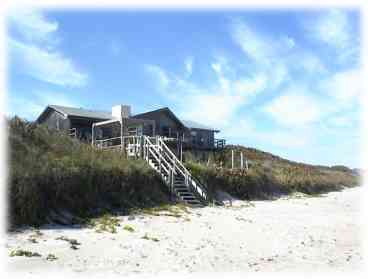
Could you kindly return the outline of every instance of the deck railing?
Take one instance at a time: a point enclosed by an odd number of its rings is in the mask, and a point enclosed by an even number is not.
[[[154,137],[142,136],[125,136],[123,137],[118,137],[99,140],[95,140],[95,146],[102,149],[115,148],[119,148],[126,151],[127,156],[131,157],[142,158],[148,162],[153,158],[159,166],[157,170],[172,191],[174,183],[174,177],[179,176],[183,177],[184,179],[185,186],[198,196],[203,202],[208,202],[207,188],[204,184],[195,179],[188,170],[166,144],[164,138],[158,136]]]
[[[77,138],[77,129],[76,128],[72,128],[70,129],[69,130],[69,136],[76,138]]]
[[[214,142],[215,148],[218,149],[222,149],[224,148],[226,144],[226,140],[224,139],[215,139]]]

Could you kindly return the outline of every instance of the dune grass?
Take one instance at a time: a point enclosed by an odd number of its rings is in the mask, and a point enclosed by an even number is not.
[[[65,211],[82,218],[87,218],[116,209],[127,212],[133,208],[147,208],[169,203],[169,195],[165,186],[154,172],[143,160],[127,160],[122,153],[114,151],[101,151],[57,131],[50,131],[45,127],[26,122],[16,117],[8,121],[8,135],[10,151],[8,192],[9,206],[9,226],[15,226],[24,224],[35,225],[46,223],[51,213]]]
[[[313,195],[340,190],[344,187],[351,187],[359,185],[361,181],[361,177],[355,174],[349,168],[340,166],[331,167],[311,165],[289,161],[269,153],[250,148],[246,148],[239,146],[229,146],[220,152],[208,152],[204,154],[189,154],[186,165],[193,174],[205,183],[209,189],[209,195],[213,198],[217,190],[225,191],[237,198],[250,200],[257,199],[267,199],[272,198],[280,194],[289,194],[297,192]],[[242,151],[244,155],[250,161],[248,170],[239,170],[239,164],[237,169],[231,169],[231,150]]]
[[[187,211],[184,205],[171,203],[168,190],[156,173],[142,160],[127,160],[122,153],[115,151],[102,151],[80,142],[59,131],[50,131],[46,127],[27,122],[16,117],[8,121],[9,161],[9,179],[7,191],[9,202],[9,228],[21,225],[40,225],[50,221],[50,216],[66,212],[78,222],[87,223],[94,218],[100,218],[103,230],[115,231],[116,224],[110,224],[112,219],[105,217],[115,210],[128,214],[138,212],[154,215],[165,215],[180,217]],[[237,198],[249,200],[271,198],[278,194],[300,192],[311,195],[337,190],[345,186],[354,186],[360,184],[360,177],[352,173],[350,169],[343,166],[328,167],[314,166],[292,162],[259,150],[237,146],[229,146],[222,151],[197,154],[185,153],[186,165],[196,177],[207,185],[210,199],[214,199],[217,190],[225,191]],[[231,149],[244,152],[245,157],[249,160],[249,170],[230,170]]]

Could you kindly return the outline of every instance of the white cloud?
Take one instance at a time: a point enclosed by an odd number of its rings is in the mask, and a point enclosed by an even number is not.
[[[170,81],[169,78],[164,70],[160,67],[156,65],[152,65],[148,64],[144,66],[146,72],[150,74],[153,78],[158,90],[165,90],[169,84]]]
[[[337,48],[342,49],[346,48],[349,44],[351,39],[351,32],[349,23],[347,15],[341,10],[330,10],[315,20],[315,18],[309,22],[307,28],[311,30],[313,36],[317,39],[329,45]]]
[[[184,97],[187,107],[185,107],[185,104],[181,105],[181,113],[183,116],[183,118],[195,120],[205,123],[216,128],[222,127],[228,124],[230,120],[233,116],[235,112],[239,107],[242,103],[242,96],[233,96],[220,93],[208,94],[194,95],[188,98]]]
[[[280,54],[287,54],[290,50],[294,48],[296,44],[293,38],[283,35],[278,37],[274,36],[265,35],[253,31],[248,24],[243,21],[238,19],[234,19],[230,26],[230,31],[234,42],[239,45],[245,54],[256,62],[261,63],[265,66],[272,66],[276,62],[280,63]]]
[[[11,25],[15,27],[21,34],[20,38],[10,37],[8,41],[10,45],[11,61],[15,63],[16,69],[27,75],[42,81],[62,86],[80,87],[86,85],[88,78],[87,74],[80,71],[70,57],[68,59],[57,47],[56,43],[59,38],[57,33],[58,29],[58,23],[47,19],[40,11],[30,10],[16,10],[9,16]]]
[[[331,125],[335,127],[351,127],[354,121],[353,122],[350,116],[351,115],[338,115],[340,116],[336,116],[329,118],[327,122]]]
[[[221,132],[222,136],[226,137],[227,139],[237,141],[241,141],[245,138],[251,141],[256,142],[260,145],[283,147],[284,148],[297,148],[304,147],[311,143],[311,130],[303,126],[298,129],[283,128],[277,128],[273,127],[266,130],[262,130],[256,122],[251,116],[243,117],[237,121],[237,125],[233,126],[228,126]]]
[[[77,87],[84,86],[87,81],[87,75],[78,71],[72,61],[64,56],[60,53],[55,51],[51,52],[33,45],[25,44],[15,40],[9,39],[13,60],[21,71],[39,80],[62,86],[70,86]]]
[[[296,52],[296,43],[293,38],[285,35],[276,36],[266,35],[255,31],[247,24],[241,20],[237,19],[232,21],[230,28],[230,33],[234,42],[241,48],[250,61],[252,66],[250,68],[257,74],[261,73],[267,76],[267,85],[269,89],[274,90],[281,85],[289,80],[290,76],[290,69],[294,67],[294,61],[291,61],[292,54]]]
[[[306,52],[304,53],[299,53],[296,58],[295,56],[294,59],[296,60],[295,65],[296,67],[300,67],[308,73],[314,75],[328,72],[325,66],[322,62],[319,57],[311,53]]]
[[[239,20],[233,22],[230,30],[233,41],[243,50],[245,62],[229,60],[229,57],[220,56],[207,66],[212,70],[212,74],[207,81],[193,81],[187,70],[181,77],[156,65],[152,65],[148,69],[157,82],[161,95],[171,101],[171,105],[179,117],[195,120],[222,130],[220,136],[240,142],[247,138],[251,139],[256,142],[287,148],[309,147],[311,143],[316,143],[315,139],[324,123],[340,112],[343,108],[341,99],[351,101],[357,94],[355,88],[359,83],[355,72],[346,71],[339,74],[328,69],[316,52],[302,48],[294,39],[286,35],[278,36],[258,33],[243,22]],[[258,98],[261,94],[272,94],[275,98],[264,103],[267,95]],[[265,114],[275,121],[270,123],[267,119],[262,119]],[[336,122],[342,124],[344,120],[336,118]],[[268,129],[264,129],[264,123],[256,123],[266,121]],[[248,105],[256,100],[257,104],[253,106]],[[309,92],[309,88],[313,88],[313,92]],[[350,87],[350,91],[345,90]]]
[[[334,98],[338,101],[340,105],[348,104],[348,103],[352,104],[356,101],[359,101],[359,99],[362,95],[362,83],[361,74],[359,70],[355,69],[349,69],[349,70],[338,72],[334,74],[326,79],[321,81],[321,91],[326,94]]]
[[[253,59],[257,62],[267,63],[266,64],[270,63],[269,59],[273,57],[273,46],[269,40],[254,32],[253,32],[249,26],[240,20],[234,20],[231,25],[231,34],[233,39],[249,57]]]
[[[266,86],[266,78],[262,75],[247,76],[237,79],[231,79],[224,73],[225,61],[220,59],[210,65],[214,71],[214,77],[211,83],[207,86],[190,81],[185,76],[181,77],[168,72],[156,65],[146,65],[146,70],[155,80],[157,88],[162,95],[172,101],[175,105],[181,117],[202,122],[217,128],[221,128],[229,124],[236,114],[239,108],[247,104],[251,98],[255,96],[264,90]]]
[[[58,23],[54,21],[47,20],[44,15],[40,12],[35,10],[29,9],[17,9],[16,11],[12,11],[9,15],[9,20],[11,25],[15,27],[20,34],[27,40],[34,41],[47,40],[47,42],[58,29]]]
[[[218,74],[221,74],[222,70],[221,72],[221,64],[219,63],[212,63],[211,66],[214,71]]]
[[[295,47],[296,44],[294,39],[290,37],[286,36],[287,37],[283,37],[283,42],[285,43],[283,43],[286,47],[287,45],[287,49],[291,49]]]
[[[191,76],[193,69],[193,65],[194,59],[191,57],[190,57],[186,59],[185,62],[185,69],[188,77]]]
[[[322,115],[322,110],[321,103],[316,99],[312,97],[307,93],[305,89],[301,88],[289,88],[283,93],[279,96],[274,99],[268,104],[264,107],[264,111],[265,111],[278,123],[285,126],[289,126],[293,127],[307,124],[318,121]]]
[[[267,79],[265,75],[261,74],[259,74],[259,75],[252,78],[246,78],[233,81],[232,84],[234,93],[241,96],[250,96],[259,92],[263,91],[266,87]]]
[[[354,33],[351,22],[347,13],[342,10],[334,9],[324,13],[317,18],[313,17],[308,21],[304,23],[306,29],[310,37],[329,46],[335,50],[336,60],[339,63],[345,63],[351,61],[356,62],[359,55],[359,47],[358,49],[359,40],[358,35]]]

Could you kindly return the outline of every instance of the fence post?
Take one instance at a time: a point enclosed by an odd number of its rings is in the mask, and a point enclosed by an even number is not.
[[[232,150],[232,151],[231,155],[232,153],[231,165],[231,169],[235,168],[234,167],[234,150]]]
[[[240,159],[241,169],[243,169],[243,152],[241,152],[240,155]]]
[[[94,132],[95,126],[93,122],[92,127],[92,146],[96,145],[95,144],[95,130]]]
[[[180,160],[182,163],[183,157],[183,147],[182,149],[183,145],[183,143],[180,139]]]

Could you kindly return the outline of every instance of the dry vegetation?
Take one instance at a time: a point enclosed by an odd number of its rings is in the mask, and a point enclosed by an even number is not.
[[[360,181],[360,177],[347,167],[341,166],[325,167],[327,166],[317,166],[293,162],[256,149],[237,146],[227,146],[223,151],[215,153],[209,152],[193,154],[187,154],[187,167],[209,187],[210,192],[214,195],[216,190],[222,190],[227,192],[240,199],[263,199],[271,198],[278,194],[288,194],[296,192],[301,192],[310,195],[339,190],[345,187],[350,187],[359,185]],[[241,150],[245,156],[249,161],[249,170],[231,169],[231,150],[235,150],[237,155]]]
[[[178,203],[173,207],[166,187],[150,167],[143,160],[128,160],[118,152],[97,150],[60,132],[50,131],[45,127],[26,122],[16,117],[8,121],[8,134],[10,150],[10,169],[8,193],[9,203],[9,221],[10,226],[25,225],[38,225],[62,219],[72,223],[88,223],[94,219],[96,230],[114,232],[119,224],[110,214],[117,210],[124,214],[139,212],[154,215],[166,215],[176,217],[186,216],[186,207]],[[208,185],[210,197],[214,198],[216,190],[223,190],[240,199],[263,199],[272,197],[280,193],[302,192],[308,194],[316,194],[341,189],[342,186],[354,186],[359,184],[359,176],[353,174],[350,169],[343,166],[327,167],[298,164],[259,150],[235,146],[225,148],[222,152],[202,154],[186,154],[186,164],[192,171],[194,175]],[[249,172],[229,169],[231,149],[242,150],[250,162]],[[125,230],[133,231],[126,226]]]
[[[73,217],[75,222],[80,222],[89,217],[100,216],[107,212],[117,209],[127,212],[135,208],[147,208],[169,203],[169,196],[159,177],[149,167],[143,160],[127,160],[119,153],[97,150],[88,145],[72,139],[63,133],[48,130],[44,127],[25,122],[16,117],[8,121],[8,133],[10,149],[10,169],[8,193],[10,225],[19,225],[24,224],[37,225],[45,223],[59,213],[66,212]]]

